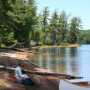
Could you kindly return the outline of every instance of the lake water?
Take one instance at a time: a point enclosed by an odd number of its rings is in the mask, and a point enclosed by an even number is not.
[[[37,54],[36,55],[34,59],[31,61],[36,64],[37,64],[37,65],[42,67],[47,68],[52,71],[60,73],[65,73],[71,75],[81,76],[85,78],[83,79],[90,81],[90,45],[81,45],[80,47],[76,48],[49,48],[39,49],[39,53]]]

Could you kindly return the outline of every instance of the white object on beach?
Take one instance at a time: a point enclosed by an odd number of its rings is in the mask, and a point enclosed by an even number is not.
[[[59,90],[90,90],[90,87],[83,87],[72,84],[67,82],[68,81],[60,80],[59,85]]]

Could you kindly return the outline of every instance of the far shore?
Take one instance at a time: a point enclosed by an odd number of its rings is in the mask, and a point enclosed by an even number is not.
[[[71,48],[80,47],[80,44],[64,44],[62,45],[47,45],[37,46],[33,47],[33,49],[36,48]]]
[[[29,50],[25,48],[21,48],[20,50],[22,51],[18,52],[20,51],[14,51],[10,52],[12,51],[2,52],[0,55],[1,56],[7,56],[12,57],[18,59],[24,60],[33,59],[35,55],[37,52],[36,50],[38,49],[49,48],[76,48],[80,46],[79,44],[69,44],[67,45],[57,45],[59,46],[55,45],[51,46],[47,45],[43,46],[38,46],[32,47],[32,50],[30,52]]]

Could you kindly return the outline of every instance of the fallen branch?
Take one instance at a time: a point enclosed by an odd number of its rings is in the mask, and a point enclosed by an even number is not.
[[[56,73],[52,72],[45,72],[35,71],[23,70],[28,74],[32,74],[46,76],[50,76],[57,77],[63,79],[80,79],[84,77],[73,76],[71,75]],[[2,66],[0,66],[0,69],[8,70],[13,71],[16,69],[14,68]]]

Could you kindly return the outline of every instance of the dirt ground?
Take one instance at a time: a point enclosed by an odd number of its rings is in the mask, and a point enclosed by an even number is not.
[[[13,80],[9,77],[8,77],[6,72],[2,72],[2,74],[0,73],[2,75],[3,75],[2,79],[0,75],[0,90],[51,90],[49,89],[54,90],[59,90],[58,85],[58,80],[48,77],[37,77],[35,84],[32,86],[26,86],[19,84],[15,82],[13,82]]]
[[[55,78],[48,76],[44,76],[34,75],[30,75],[30,78],[34,81],[34,85],[32,86],[27,86],[20,84],[16,83],[14,79],[14,72],[13,72],[6,70],[0,69],[0,90],[51,90],[49,89],[54,90],[59,90],[59,80],[56,78]],[[0,65],[3,65],[7,67],[7,66],[14,67],[17,62],[19,62],[23,64],[23,67],[22,68],[33,71],[33,69],[34,71],[36,67],[32,64],[31,63],[27,63],[29,62],[24,60],[14,58],[12,57],[4,56],[0,56]]]

